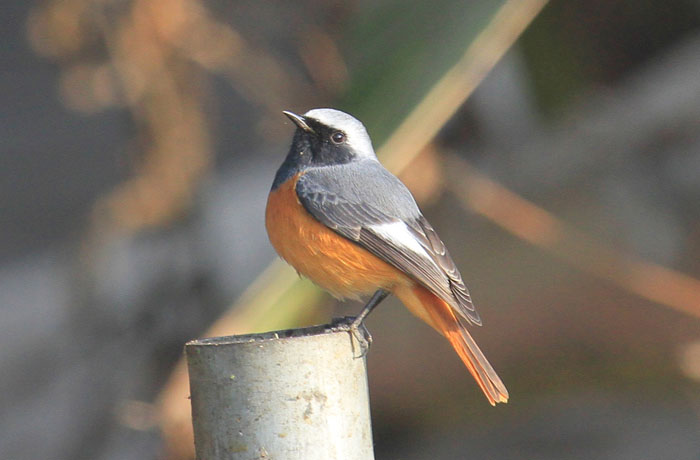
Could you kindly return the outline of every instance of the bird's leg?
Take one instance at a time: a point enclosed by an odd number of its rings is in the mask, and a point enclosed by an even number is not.
[[[366,318],[378,304],[382,302],[391,292],[383,289],[378,289],[373,295],[355,319],[351,325],[352,328],[356,329],[360,327],[363,323]],[[371,336],[370,341],[371,343]]]
[[[350,317],[342,318],[333,325],[339,330],[344,330],[350,332],[354,338],[359,343],[359,347],[361,351],[359,357],[365,356],[369,350],[372,339],[371,335],[364,325],[364,321],[374,308],[386,298],[391,292],[380,288],[375,292],[371,298],[356,317]]]

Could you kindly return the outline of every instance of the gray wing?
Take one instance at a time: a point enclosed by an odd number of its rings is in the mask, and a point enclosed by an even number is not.
[[[296,185],[296,192],[302,205],[313,217],[339,234],[357,243],[378,257],[408,274],[453,307],[458,314],[472,324],[481,325],[481,320],[472,303],[470,295],[458,270],[440,238],[421,213],[408,189],[380,164],[374,161],[363,162],[312,169],[300,176]]]

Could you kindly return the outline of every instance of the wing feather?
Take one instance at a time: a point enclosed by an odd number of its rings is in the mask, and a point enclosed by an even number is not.
[[[472,303],[470,295],[455,264],[445,246],[429,222],[423,217],[409,192],[401,182],[387,172],[380,183],[387,184],[387,174],[394,182],[390,191],[382,196],[362,191],[366,186],[357,182],[358,174],[330,174],[327,167],[326,170],[313,170],[301,175],[296,184],[296,192],[302,205],[316,219],[341,235],[357,243],[375,255],[412,277],[451,306],[457,314],[471,324],[481,325],[481,320]]]
[[[428,249],[432,257],[448,278],[451,292],[458,301],[459,306],[458,311],[462,317],[477,325],[482,325],[481,320],[472,302],[471,296],[468,289],[465,284],[459,271],[444,244],[426,218],[421,215],[417,220],[418,225],[410,227],[414,235],[422,245]],[[419,230],[415,230],[417,226]]]

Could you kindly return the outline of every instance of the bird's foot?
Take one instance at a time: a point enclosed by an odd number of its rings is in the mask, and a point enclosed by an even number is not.
[[[336,331],[350,332],[353,348],[353,352],[355,352],[355,345],[357,342],[359,353],[355,358],[362,358],[367,355],[372,341],[372,337],[363,322],[362,318],[347,316],[348,317],[334,318],[331,324],[331,330]]]

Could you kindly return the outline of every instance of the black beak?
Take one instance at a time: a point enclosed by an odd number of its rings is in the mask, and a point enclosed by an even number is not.
[[[289,111],[283,111],[284,114],[291,120],[300,128],[305,131],[309,133],[315,133],[313,129],[308,125],[305,119],[301,116]]]

